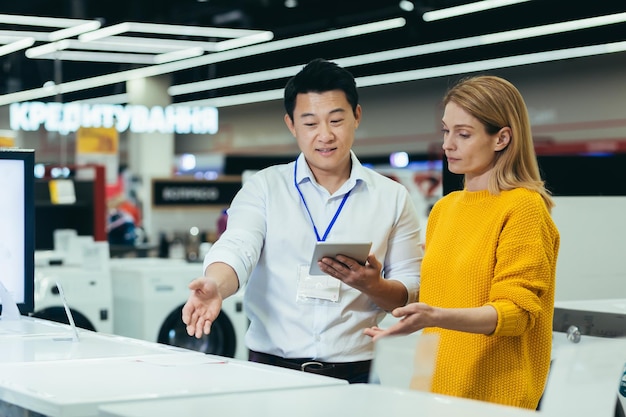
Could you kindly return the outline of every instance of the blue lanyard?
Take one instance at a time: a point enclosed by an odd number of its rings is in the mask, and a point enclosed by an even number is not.
[[[350,194],[351,190],[346,193],[341,202],[338,208],[326,230],[323,236],[320,238],[318,231],[311,214],[305,199],[297,182],[296,176],[297,168],[297,161],[296,159],[294,170],[294,184],[299,193],[303,203],[305,207],[309,217],[318,241],[325,241],[328,235],[339,215],[342,210],[345,203],[347,199]]]

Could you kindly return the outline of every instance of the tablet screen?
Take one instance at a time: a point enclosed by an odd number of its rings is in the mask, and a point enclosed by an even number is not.
[[[318,268],[318,261],[324,257],[329,257],[333,258],[340,254],[347,256],[356,260],[360,263],[364,265],[367,259],[372,244],[371,242],[351,243],[325,242],[317,242],[311,261],[309,273],[311,275],[326,275]]]

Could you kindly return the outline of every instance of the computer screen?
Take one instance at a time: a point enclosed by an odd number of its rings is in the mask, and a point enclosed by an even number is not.
[[[21,314],[27,314],[32,312],[34,308],[34,196],[33,192],[34,176],[34,151],[22,149],[0,149],[0,280],[17,304]],[[0,313],[3,307],[0,300]]]
[[[36,179],[34,185],[34,213],[37,226],[35,237],[35,251],[54,250],[54,232],[58,229],[68,229],[75,230],[79,236],[95,236],[94,220],[95,216],[94,197],[94,182],[87,180],[72,180],[76,202],[69,204],[57,204],[52,202],[50,188],[51,179]]]

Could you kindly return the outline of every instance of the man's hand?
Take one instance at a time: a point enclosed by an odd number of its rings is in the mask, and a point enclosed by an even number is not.
[[[200,338],[205,334],[210,334],[211,326],[216,319],[220,312],[222,304],[222,299],[218,292],[217,285],[214,280],[207,277],[203,277],[193,280],[189,285],[191,293],[182,311],[182,319],[186,326],[187,334]]]

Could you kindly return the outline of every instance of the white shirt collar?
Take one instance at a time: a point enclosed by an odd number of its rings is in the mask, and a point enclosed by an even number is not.
[[[339,191],[346,192],[354,187],[358,181],[362,181],[367,182],[367,177],[364,172],[365,168],[360,162],[352,150],[350,152],[352,164],[352,168],[349,178]],[[297,169],[295,174],[297,183],[301,184],[307,180],[316,183],[314,176],[309,166],[303,153],[300,153],[297,159]]]

